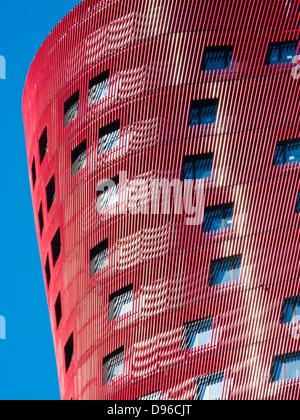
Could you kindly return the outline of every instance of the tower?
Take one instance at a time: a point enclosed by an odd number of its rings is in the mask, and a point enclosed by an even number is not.
[[[62,398],[70,399],[299,399],[300,333],[299,238],[300,187],[299,176],[299,81],[297,77],[297,56],[299,52],[299,6],[298,2],[227,0],[168,0],[108,1],[85,0],[66,16],[45,41],[35,57],[26,81],[23,100],[23,111],[34,212],[54,339]],[[163,201],[157,196],[158,213],[149,210],[149,186],[152,180],[184,180],[200,181],[204,189],[204,211],[201,223],[187,224],[187,213],[177,214],[174,205],[174,188],[169,212],[162,212]],[[142,190],[133,208],[124,208],[122,177],[125,172],[128,182],[139,181]]]

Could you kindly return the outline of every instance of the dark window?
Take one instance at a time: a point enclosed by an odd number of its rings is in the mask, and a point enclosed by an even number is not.
[[[113,353],[106,357],[103,361],[103,385],[105,385],[117,377],[121,376],[123,374],[124,362],[124,347],[121,347]]]
[[[45,267],[46,278],[48,287],[49,289],[51,278],[50,266],[49,261],[49,256],[47,256]]]
[[[64,349],[65,356],[65,360],[66,372],[68,371],[71,364],[74,358],[74,344],[73,333],[72,333],[67,342]]]
[[[120,133],[120,122],[119,120],[115,122],[102,128],[101,129],[99,133],[99,139],[98,154],[100,155],[119,145]]]
[[[209,99],[211,100],[206,100],[194,101],[192,102],[190,114],[189,123],[192,126],[202,125],[215,124],[217,120],[218,99]]]
[[[300,322],[300,296],[296,296],[285,299],[283,305],[281,319],[281,324],[293,323]]]
[[[117,177],[97,187],[97,210],[99,213],[109,207],[117,203],[118,203],[119,195],[119,177]]]
[[[194,180],[210,178],[212,176],[213,158],[213,154],[204,154],[202,155],[186,156],[183,161],[182,180]]]
[[[160,390],[161,391],[157,391],[147,395],[143,396],[137,399],[140,400],[161,400],[162,396],[162,391]]]
[[[271,370],[271,376],[270,378],[271,382],[276,382],[284,380],[292,379],[300,377],[300,352],[277,356],[274,358]]]
[[[64,107],[64,125],[65,127],[75,119],[79,114],[79,91],[78,91],[73,95],[65,102]]]
[[[214,400],[218,400],[222,399],[223,394],[224,378],[224,373],[220,372],[215,374],[203,376],[196,379],[196,384],[194,394],[194,400],[200,400],[205,401]]]
[[[293,58],[297,53],[298,45],[298,41],[290,41],[286,42],[272,43],[269,47],[266,60],[266,64],[269,65],[285,64],[286,63],[288,64],[292,62]]]
[[[109,321],[111,321],[119,317],[132,311],[133,301],[133,284],[122,289],[111,295],[110,294],[109,301]]]
[[[58,329],[62,316],[62,312],[61,299],[61,295],[59,292],[59,294],[56,301],[55,305],[56,323]]]
[[[72,176],[76,175],[78,172],[86,166],[87,158],[87,143],[85,139],[84,141],[77,146],[72,152],[71,154],[72,170]]]
[[[299,193],[297,198],[296,207],[296,213],[300,213],[300,193]]]
[[[55,201],[55,179],[54,174],[53,176],[48,184],[46,188],[47,204],[47,208],[48,212],[49,212]]]
[[[108,93],[109,83],[109,71],[106,71],[89,82],[89,91],[88,106],[90,106],[104,98],[107,97]]]
[[[48,146],[47,133],[47,129],[46,127],[40,138],[39,143],[40,162],[41,165],[42,163],[44,158],[47,152]]]
[[[53,265],[55,265],[60,255],[61,251],[61,241],[60,232],[60,228],[59,228],[56,233],[54,237],[51,242],[52,253],[53,259]]]
[[[39,221],[40,233],[42,235],[44,225],[43,216],[42,205],[41,205],[39,210],[38,217]]]
[[[213,318],[208,318],[189,323],[184,325],[182,344],[182,350],[197,348],[211,343],[212,336],[213,322]]]
[[[229,69],[231,65],[233,52],[233,47],[229,46],[225,47],[207,47],[205,48],[203,64],[202,65],[202,70],[207,71],[212,70],[210,71],[216,70]]]
[[[32,184],[34,188],[36,181],[36,170],[35,159],[34,157],[32,164],[31,170],[32,178]]]
[[[215,231],[223,229],[232,228],[232,223],[234,207],[233,203],[224,205],[205,208],[205,212],[203,226],[203,232],[208,232]]]
[[[274,162],[275,166],[278,166],[290,163],[296,162],[300,162],[300,139],[296,139],[294,140],[282,141],[278,142],[275,153],[275,157]]]
[[[108,240],[105,240],[99,244],[90,251],[90,275],[92,276],[107,266],[109,262],[108,257]]]
[[[240,276],[242,261],[242,255],[238,255],[232,257],[216,260],[212,262],[210,271],[209,280],[209,286],[219,285],[239,280]]]

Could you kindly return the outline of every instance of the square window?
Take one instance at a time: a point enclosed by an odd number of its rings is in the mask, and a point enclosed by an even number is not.
[[[92,276],[104,268],[108,266],[109,262],[108,253],[108,240],[106,239],[95,247],[90,251],[90,275]]]
[[[118,146],[119,145],[120,135],[120,122],[119,120],[115,122],[102,128],[99,133],[99,139],[98,154],[99,156],[104,153]]]
[[[274,164],[276,166],[280,166],[286,164],[298,162],[300,162],[300,139],[294,139],[292,140],[282,141],[278,142],[275,153]]]
[[[212,262],[209,277],[209,286],[212,286],[224,284],[236,281],[238,281],[241,273],[242,257],[241,255],[237,255],[232,257],[216,260]]]
[[[295,323],[300,322],[300,296],[294,296],[296,297],[291,297],[284,300],[282,311],[281,320],[281,324]]]
[[[67,100],[64,105],[64,127],[65,127],[73,121],[79,114],[79,90]]]
[[[109,80],[109,71],[106,71],[89,82],[89,89],[88,106],[90,106],[101,100],[108,96]]]
[[[56,233],[51,242],[52,255],[53,259],[53,265],[55,265],[61,253],[61,243],[60,228],[59,228]]]
[[[213,154],[204,154],[202,155],[186,156],[183,161],[182,180],[192,180],[196,181],[197,180],[211,178],[212,174],[213,160]]]
[[[40,231],[40,233],[42,236],[44,224],[43,217],[42,205],[41,205],[39,211],[38,216]]]
[[[207,100],[201,100],[193,101],[191,107],[189,122],[190,126],[207,125],[216,124],[217,121],[218,99],[211,99]]]
[[[117,177],[104,183],[97,187],[97,209],[98,213],[118,203],[119,197],[119,177]]]
[[[224,379],[224,373],[222,372],[216,374],[204,376],[197,379],[196,384],[194,395],[194,400],[210,401],[217,400],[221,400],[223,395]]]
[[[277,356],[274,358],[272,367],[271,372],[271,382],[275,382],[293,379],[300,377],[300,352],[285,355]]]
[[[292,62],[293,58],[297,53],[298,47],[298,41],[286,41],[288,42],[271,43],[268,50],[266,61],[266,65],[272,65],[283,64],[287,63],[288,64]]]
[[[123,315],[127,314],[132,311],[133,303],[133,284],[120,290],[113,294],[109,298],[109,321],[111,321],[122,316]]]
[[[202,65],[202,71],[224,70],[228,70],[231,66],[232,62],[233,50],[233,46],[223,47],[205,47],[204,57]]]
[[[55,305],[56,323],[58,329],[62,316],[62,312],[61,299],[61,295],[59,292]]]
[[[213,322],[213,318],[208,318],[197,321],[192,322],[184,325],[182,345],[182,350],[192,349],[201,347],[205,345],[210,345],[212,338]]]
[[[39,147],[40,159],[40,163],[41,165],[43,161],[48,149],[47,129],[46,127],[42,134],[39,141]]]
[[[87,143],[85,139],[84,141],[77,146],[74,150],[73,149],[71,155],[72,169],[72,176],[74,176],[86,166],[87,160]]]
[[[203,233],[209,232],[218,231],[218,230],[227,229],[232,227],[233,215],[234,207],[233,203],[224,205],[216,206],[206,208],[204,217],[203,226]]]
[[[66,371],[67,373],[69,369],[72,362],[74,358],[74,344],[73,333],[72,333],[67,342],[64,348],[65,358],[65,363]]]
[[[48,184],[46,188],[47,204],[47,208],[48,212],[49,212],[53,205],[55,201],[55,179],[54,174],[53,176]]]
[[[299,215],[300,211],[300,193],[299,193],[297,198],[296,207],[296,213],[298,213]]]
[[[106,357],[103,361],[103,385],[105,385],[114,379],[122,375],[123,374],[124,366],[124,347],[121,347],[121,348],[117,350],[113,353]]]

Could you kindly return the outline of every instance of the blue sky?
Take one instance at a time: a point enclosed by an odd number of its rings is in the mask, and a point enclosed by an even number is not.
[[[53,343],[35,229],[29,183],[21,105],[24,83],[30,65],[38,49],[48,34],[67,12],[80,2],[73,0],[53,0],[47,3],[35,0],[22,1],[18,0],[13,2],[6,0],[1,3],[0,26],[0,55],[5,57],[7,64],[7,81],[0,80],[0,111],[1,157],[0,173],[1,191],[0,222],[1,229],[0,252],[0,314],[6,318],[7,328],[7,340],[0,340],[0,400],[29,400],[60,399]]]

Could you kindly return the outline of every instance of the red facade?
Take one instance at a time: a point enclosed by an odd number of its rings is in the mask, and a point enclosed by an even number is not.
[[[299,41],[300,5],[295,1],[195,0],[85,0],[66,16],[45,41],[34,60],[29,72],[24,90],[23,111],[34,212],[55,345],[62,399],[136,399],[157,392],[161,399],[194,399],[200,382],[215,374],[223,377],[222,399],[299,399],[300,377],[272,380],[277,357],[292,354],[297,358],[300,347],[297,323],[281,321],[285,299],[299,296],[299,216],[297,201],[300,190],[300,163],[293,155],[288,161],[273,162],[283,143],[299,138],[299,81],[290,57],[272,65],[267,61],[270,44]],[[114,179],[125,170],[129,179],[181,179],[185,158],[204,155],[212,157],[211,177],[205,180],[205,209],[233,203],[233,225],[222,229],[204,231],[203,224],[187,227],[185,215],[169,214],[112,214],[97,211],[97,185],[101,179]],[[203,320],[212,321],[211,342],[198,346],[183,346],[185,332],[191,323]],[[211,279],[214,262],[225,262],[236,255],[242,259],[238,279],[220,284]],[[223,46],[232,47],[231,66],[213,71],[205,70],[204,63],[208,47],[216,47],[217,55]],[[209,101],[217,100],[217,116],[213,124],[204,119],[191,124],[192,107]],[[121,290],[134,293],[130,311],[110,316],[110,305]],[[123,357],[122,373],[111,375],[113,358]],[[119,132],[118,141],[108,144],[112,127]],[[102,83],[100,98],[92,97],[91,90]]]

